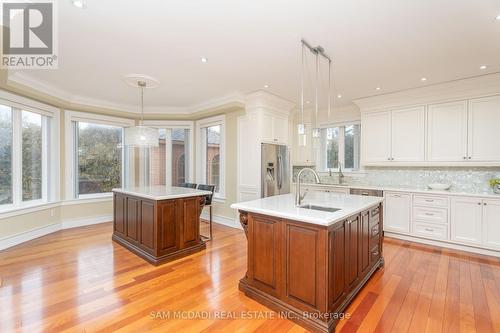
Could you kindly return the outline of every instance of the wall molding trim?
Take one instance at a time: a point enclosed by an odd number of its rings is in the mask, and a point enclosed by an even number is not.
[[[238,218],[232,218],[219,215],[213,215],[213,223],[221,224],[222,225],[237,229],[242,229],[242,228],[239,222]],[[209,219],[209,213],[204,211],[201,215],[201,218],[208,221]]]
[[[0,239],[0,251],[35,239],[58,231],[72,228],[85,226],[103,223],[112,221],[112,215],[100,215],[102,216],[97,216],[85,218],[71,219],[66,219],[59,223],[55,223],[13,235]]]

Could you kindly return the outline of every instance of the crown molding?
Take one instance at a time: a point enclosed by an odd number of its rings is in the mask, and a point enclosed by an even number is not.
[[[259,91],[252,92],[246,95],[246,101],[245,106],[247,110],[251,112],[256,109],[270,109],[276,112],[283,113],[289,115],[296,106],[296,104],[288,100],[271,93],[261,90],[257,90]]]
[[[356,99],[352,101],[360,108],[362,112],[370,111],[385,110],[393,108],[429,104],[442,103],[462,99],[469,99],[498,94],[500,93],[500,73],[488,74],[430,85],[422,87],[408,89],[396,92]]]
[[[40,80],[35,79],[25,73],[17,71],[9,73],[7,85],[12,85],[12,83],[32,89],[38,92],[61,100],[70,105],[100,108],[108,109],[133,114],[140,114],[139,106],[116,103],[94,98],[72,94],[67,91],[48,84]],[[246,102],[246,96],[239,92],[234,92],[228,95],[216,98],[186,107],[162,106],[146,106],[143,112],[147,115],[193,115],[201,113],[213,112],[223,109],[238,107],[244,107]]]

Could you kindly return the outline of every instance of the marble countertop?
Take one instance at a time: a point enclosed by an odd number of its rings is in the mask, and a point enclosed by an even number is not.
[[[123,193],[154,200],[163,200],[180,198],[187,197],[208,195],[212,192],[208,191],[194,189],[181,187],[165,186],[146,186],[144,187],[137,187],[117,188],[113,189],[113,192]]]
[[[405,186],[396,187],[394,186],[379,186],[371,185],[349,184],[322,183],[318,184],[314,183],[301,183],[302,188],[303,187],[311,186],[316,187],[326,187],[345,188],[349,189],[351,188],[356,189],[379,190],[393,192],[406,192],[419,193],[431,195],[450,195],[463,196],[482,197],[495,198],[500,199],[500,194],[495,194],[493,190],[485,191],[475,191],[475,192],[456,189],[452,187],[448,190],[433,190],[428,188]]]
[[[319,225],[329,226],[350,216],[358,213],[382,202],[384,198],[378,197],[350,195],[344,194],[316,192],[314,193],[308,193],[301,204],[314,204],[320,206],[339,208],[341,210],[334,212],[327,212],[295,207],[295,194],[287,194],[258,199],[251,201],[232,204],[231,208],[254,213],[304,222]]]

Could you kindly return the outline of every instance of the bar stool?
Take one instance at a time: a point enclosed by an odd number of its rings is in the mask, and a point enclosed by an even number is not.
[[[197,188],[197,184],[195,183],[182,183],[178,186],[181,187],[196,189]]]
[[[215,185],[211,185],[199,184],[197,187],[198,190],[210,191],[212,193],[210,194],[205,196],[205,206],[209,206],[209,237],[201,235],[202,238],[206,240],[211,240],[212,238],[212,201],[214,193],[215,187]]]

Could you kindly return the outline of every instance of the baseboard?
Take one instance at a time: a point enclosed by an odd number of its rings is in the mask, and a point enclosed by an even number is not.
[[[61,230],[90,225],[98,224],[112,221],[112,215],[104,215],[100,216],[85,218],[71,219],[65,220],[60,223],[56,223],[45,226],[27,231],[0,239],[0,251],[23,243]]]
[[[0,251],[23,243],[32,240],[52,233],[61,230],[61,223],[56,223],[52,224],[38,228],[27,231],[0,239]]]
[[[110,213],[109,215],[98,216],[87,218],[88,217],[82,218],[80,218],[63,220],[61,224],[62,228],[60,229],[66,229],[97,224],[108,222],[112,222],[113,221],[113,217]]]
[[[213,215],[213,222],[216,223],[230,227],[238,229],[242,229],[241,225],[239,223],[238,219],[234,218],[231,218],[223,216],[217,215]],[[203,211],[201,215],[201,219],[209,220],[209,213],[205,211]]]
[[[482,248],[478,248],[470,246],[434,240],[399,234],[385,231],[384,236],[386,237],[409,241],[423,244],[441,247],[469,252],[484,255],[496,257],[500,257],[500,251],[491,250]]]

